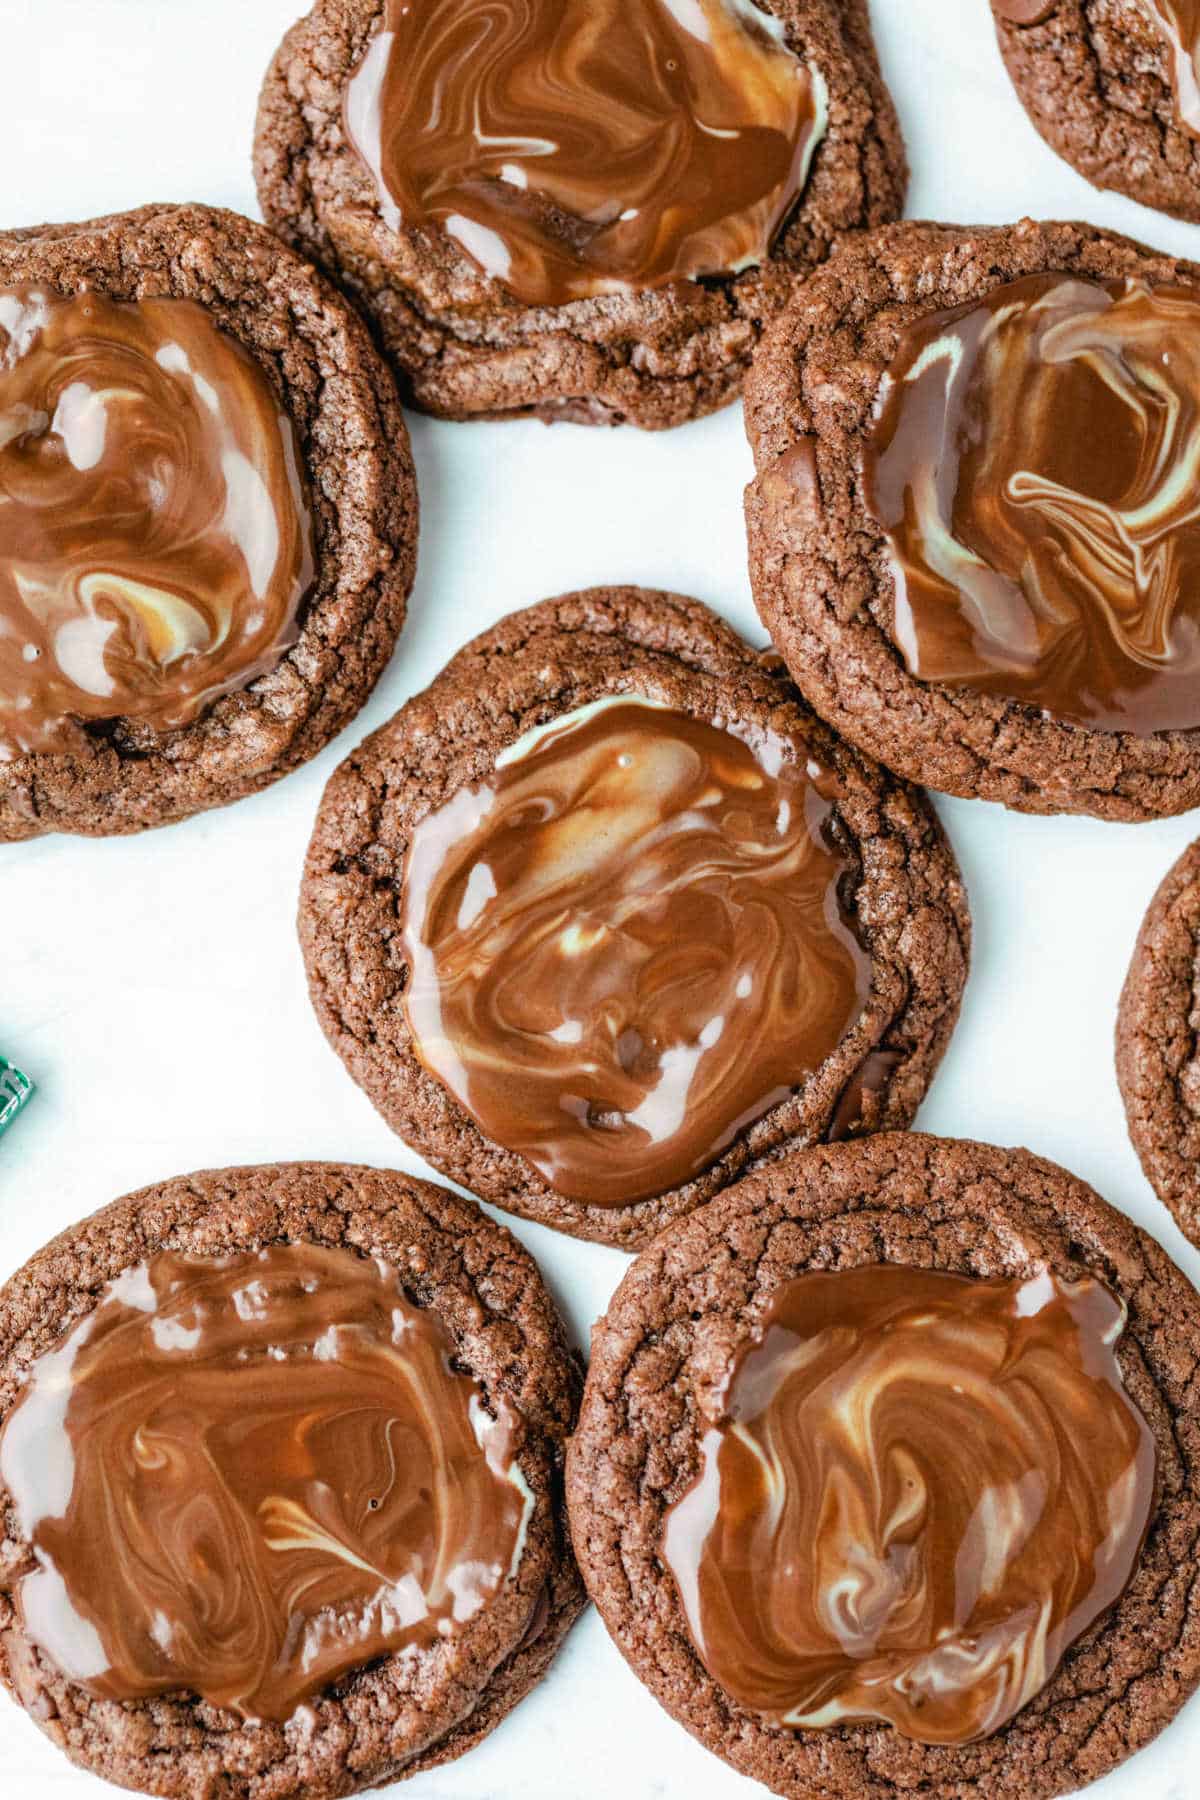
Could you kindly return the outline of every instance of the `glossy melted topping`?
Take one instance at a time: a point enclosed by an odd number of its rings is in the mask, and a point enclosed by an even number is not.
[[[864,459],[867,504],[886,534],[895,582],[894,638],[911,673],[924,681],[1007,697],[1074,724],[1141,734],[1200,725],[1200,295],[1180,288],[1039,274],[997,288],[983,301],[932,315],[906,329],[885,382]]]
[[[828,781],[815,763],[805,771],[785,763],[783,744],[764,733],[753,741],[646,700],[619,696],[581,709],[529,734],[503,755],[487,785],[462,789],[413,832],[402,902],[403,941],[411,972],[405,1003],[418,1054],[489,1138],[526,1157],[558,1192],[592,1204],[616,1207],[671,1188],[701,1172],[749,1124],[791,1093],[830,1054],[858,1016],[870,988],[870,959],[842,911],[843,893],[856,872],[833,838]]]
[[[475,1381],[451,1369],[452,1341],[435,1316],[406,1301],[393,1270],[347,1252],[302,1244],[213,1260],[162,1252],[107,1286],[97,1308],[33,1365],[28,1385],[0,1433],[0,1474],[38,1561],[17,1589],[23,1628],[65,1674],[100,1696],[129,1702],[184,1689],[248,1717],[282,1720],[334,1679],[382,1655],[451,1636],[495,1597],[519,1563],[532,1497],[510,1452],[511,1418],[489,1416]]]
[[[1068,1285],[1045,1271],[1025,1281],[979,1281],[892,1265],[799,1277],[774,1295],[759,1335],[734,1362],[715,1421],[702,1437],[699,1478],[667,1514],[663,1545],[701,1661],[737,1703],[779,1724],[812,1730],[874,1718],[923,1743],[962,1743],[994,1733],[1041,1690],[1066,1651],[1124,1591],[1140,1558],[1154,1498],[1156,1454],[1150,1430],[1125,1391],[1114,1350],[1126,1317],[1120,1301],[1092,1279]]]
[[[421,0],[384,0],[383,26],[347,89],[348,136],[372,174],[388,225],[441,230],[483,271],[528,305],[554,305],[601,293],[652,288],[683,278],[732,272],[763,261],[804,185],[828,115],[824,82],[785,48],[780,22],[749,0]]]
[[[39,287],[0,290],[0,758],[28,751],[68,751],[82,742],[81,723],[127,718],[161,730],[188,724],[217,698],[271,669],[298,636],[297,613],[313,578],[313,538],[293,430],[258,363],[195,302],[166,299],[119,302],[91,293],[65,299]]]

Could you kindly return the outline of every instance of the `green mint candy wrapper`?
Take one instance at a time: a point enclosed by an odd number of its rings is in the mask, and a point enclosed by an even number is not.
[[[0,1136],[10,1126],[34,1092],[34,1084],[16,1067],[0,1054]]]

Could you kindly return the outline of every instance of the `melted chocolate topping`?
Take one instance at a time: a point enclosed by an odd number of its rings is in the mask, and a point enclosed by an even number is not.
[[[785,47],[780,22],[748,0],[464,0],[385,0],[382,26],[346,91],[346,131],[374,178],[387,224],[442,231],[483,270],[528,305],[554,305],[605,292],[647,289],[692,276],[724,274],[763,261],[803,187],[827,118],[824,82]]]
[[[1024,1281],[977,1280],[893,1265],[803,1275],[774,1294],[755,1340],[740,1351],[700,1445],[700,1476],[667,1514],[662,1547],[702,1663],[738,1704],[779,1724],[808,1730],[879,1718],[920,1743],[963,1743],[994,1733],[1044,1687],[1066,1651],[1126,1589],[1141,1555],[1155,1490],[1156,1452],[1149,1428],[1125,1391],[1114,1350],[1126,1317],[1120,1301],[1093,1279],[1067,1284],[1044,1271]]]
[[[1200,295],[1183,288],[1045,274],[999,286],[982,301],[924,317],[904,332],[884,384],[864,459],[867,504],[885,533],[895,585],[894,638],[911,673],[923,681],[1012,698],[1066,722],[1139,734],[1200,725]]]
[[[622,695],[581,709],[529,734],[500,758],[490,782],[460,791],[416,826],[409,851],[401,906],[404,950],[412,971],[404,1002],[418,1055],[489,1138],[529,1159],[556,1191],[596,1205],[620,1206],[679,1185],[702,1171],[751,1123],[792,1092],[832,1052],[856,1020],[870,990],[871,962],[842,909],[842,894],[857,871],[834,839],[826,772],[787,763],[783,744],[766,733],[750,739],[645,700]]]
[[[35,287],[0,290],[0,758],[29,751],[66,752],[81,745],[81,722],[129,719],[163,731],[189,723],[216,699],[271,669],[297,638],[297,613],[314,577],[312,524],[302,486],[295,434],[259,365],[198,303],[169,299],[118,302],[90,292],[69,299]]]
[[[531,1496],[511,1455],[512,1419],[486,1413],[477,1383],[451,1368],[452,1343],[437,1317],[412,1305],[385,1264],[309,1243],[210,1260],[163,1251],[108,1285],[96,1309],[32,1366],[29,1383],[0,1432],[0,1473],[39,1565],[17,1588],[23,1628],[64,1673],[97,1695],[126,1702],[186,1689],[244,1716],[280,1720],[339,1677],[384,1654],[451,1636],[494,1599],[520,1561]]]

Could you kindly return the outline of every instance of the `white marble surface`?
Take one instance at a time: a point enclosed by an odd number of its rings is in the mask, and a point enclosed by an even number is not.
[[[692,591],[760,638],[746,583],[739,498],[750,465],[737,408],[658,438],[533,424],[461,427],[413,422],[424,516],[419,577],[401,647],[362,718],[309,768],[242,805],[135,841],[46,840],[0,853],[0,1046],[38,1078],[40,1094],[0,1149],[0,1278],[56,1231],[118,1193],[165,1175],[212,1164],[321,1156],[422,1169],[382,1124],[324,1044],[306,1001],[292,922],[301,857],[324,780],[348,749],[429,679],[461,641],[516,605],[586,582],[634,581]],[[976,920],[977,956],[960,1029],[919,1122],[928,1129],[1030,1146],[1069,1165],[1154,1233],[1196,1278],[1200,1264],[1145,1185],[1125,1135],[1110,1049],[1115,1003],[1140,915],[1163,871],[1196,830],[1194,817],[1143,827],[1017,818],[989,805],[946,801],[941,809],[965,868]],[[17,225],[96,214],[156,199],[203,199],[254,212],[249,138],[259,77],[298,0],[0,0],[7,178],[0,222]],[[911,150],[915,216],[1002,222],[1025,213],[1089,218],[1200,257],[1200,232],[1090,189],[1040,144],[1008,86],[991,35],[986,0],[873,0],[877,37]],[[593,1614],[580,1624],[548,1680],[489,1741],[460,1762],[408,1786],[414,1800],[730,1799],[755,1791],[675,1728],[628,1672]],[[0,1700],[0,1794],[19,1800],[82,1800],[100,1784],[72,1770],[13,1706]],[[519,1224],[583,1342],[624,1267],[621,1256]],[[1196,1793],[1200,1699],[1155,1744],[1093,1791],[1102,1800],[1182,1800]]]

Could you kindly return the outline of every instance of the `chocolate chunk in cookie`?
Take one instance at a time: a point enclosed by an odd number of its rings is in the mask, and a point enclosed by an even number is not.
[[[746,416],[758,474],[746,494],[751,573],[757,607],[804,696],[830,724],[887,765],[938,790],[1001,801],[1020,810],[1135,820],[1183,811],[1200,801],[1200,521],[1195,506],[1200,415],[1200,270],[1090,226],[1026,222],[1002,229],[900,224],[849,242],[803,286],[763,340],[747,389]]]
[[[910,1123],[953,1028],[967,967],[969,919],[956,863],[923,796],[847,749],[730,629],[698,602],[625,587],[568,595],[511,616],[463,650],[434,682],[346,761],[329,782],[309,850],[299,923],[313,1001],[329,1040],[389,1123],[433,1164],[489,1200],[575,1234],[631,1247],[784,1147]]]
[[[284,238],[335,274],[366,310],[415,404],[447,418],[520,415],[664,428],[711,411],[736,395],[757,336],[796,278],[822,259],[839,233],[898,215],[907,173],[898,125],[877,64],[864,0],[693,0],[686,9],[656,0],[546,0],[532,11],[510,0],[488,7],[435,0],[416,8],[396,0],[319,0],[283,41],[262,90],[255,163],[263,215]]]
[[[1017,93],[1043,139],[1095,187],[1119,191],[1144,204],[1189,220],[1200,220],[1200,7],[1195,0],[991,0],[1001,52]]]
[[[0,842],[57,830],[100,835],[158,826],[254,792],[318,751],[360,709],[390,655],[403,619],[415,561],[418,504],[406,430],[390,373],[344,298],[261,227],[230,213],[194,207],[157,207],[82,224],[0,233],[0,795]]]
[[[706,1746],[781,1796],[931,1794],[963,1800],[1051,1800],[1099,1778],[1155,1736],[1200,1683],[1200,1622],[1191,1603],[1200,1545],[1200,1297],[1158,1246],[1067,1171],[1024,1152],[908,1134],[881,1134],[858,1143],[815,1147],[769,1164],[661,1234],[631,1267],[593,1335],[591,1368],[566,1474],[573,1535],[587,1586],[621,1652],[657,1699]]]
[[[579,1375],[557,1315],[528,1253],[470,1202],[403,1175],[337,1165],[297,1164],[216,1171],[170,1181],[120,1200],[48,1245],[0,1291],[0,1681],[73,1761],[113,1782],[161,1795],[339,1797],[407,1776],[459,1755],[494,1727],[541,1676],[583,1602],[561,1506],[562,1451],[577,1408]]]

